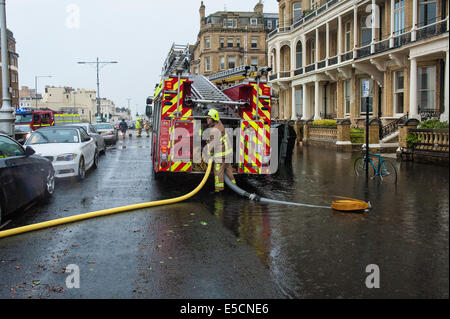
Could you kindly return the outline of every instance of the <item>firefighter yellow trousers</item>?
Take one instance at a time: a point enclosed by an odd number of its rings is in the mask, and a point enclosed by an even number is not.
[[[224,190],[224,174],[226,173],[229,179],[235,184],[236,184],[233,174],[232,167],[230,163],[215,163],[214,166],[215,186],[215,192],[219,192]]]

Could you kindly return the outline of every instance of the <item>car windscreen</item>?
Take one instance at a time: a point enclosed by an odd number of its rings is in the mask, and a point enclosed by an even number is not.
[[[30,133],[31,131],[31,129],[29,125],[16,125],[15,128],[15,132],[18,133]]]
[[[27,141],[27,145],[43,144],[56,143],[79,143],[79,138],[77,129],[55,129],[53,130],[39,130],[34,132]]]
[[[112,130],[114,129],[112,125],[110,124],[94,124],[94,127],[98,130]]]
[[[16,119],[15,123],[18,124],[30,123],[32,119],[32,114],[16,114]]]

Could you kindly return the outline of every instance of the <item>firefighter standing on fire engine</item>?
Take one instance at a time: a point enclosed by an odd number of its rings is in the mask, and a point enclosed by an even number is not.
[[[232,145],[226,133],[224,126],[220,120],[218,111],[214,109],[210,109],[208,113],[207,123],[209,128],[213,130],[211,133],[210,141],[208,145],[208,150],[214,158],[215,192],[218,193],[224,190],[224,174],[226,173],[232,182],[236,183],[233,175],[231,163],[232,162],[233,152]],[[221,138],[218,140],[214,139],[215,135]]]

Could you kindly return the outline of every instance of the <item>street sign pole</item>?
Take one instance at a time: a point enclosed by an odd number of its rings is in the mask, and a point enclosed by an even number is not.
[[[362,83],[362,97],[365,98],[366,116],[365,126],[366,130],[366,143],[365,160],[365,164],[366,182],[368,181],[369,177],[369,114],[370,92],[370,81],[368,80],[363,80]]]

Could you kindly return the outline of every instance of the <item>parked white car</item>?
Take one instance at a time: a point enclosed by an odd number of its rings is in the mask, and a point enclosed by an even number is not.
[[[59,127],[51,127],[39,129],[31,134],[25,144],[32,146],[36,153],[50,160],[55,170],[55,177],[59,178],[72,177],[77,177],[80,181],[85,178],[87,169],[98,167],[99,152],[94,139],[88,135],[84,129],[80,127],[73,127],[61,126]]]

